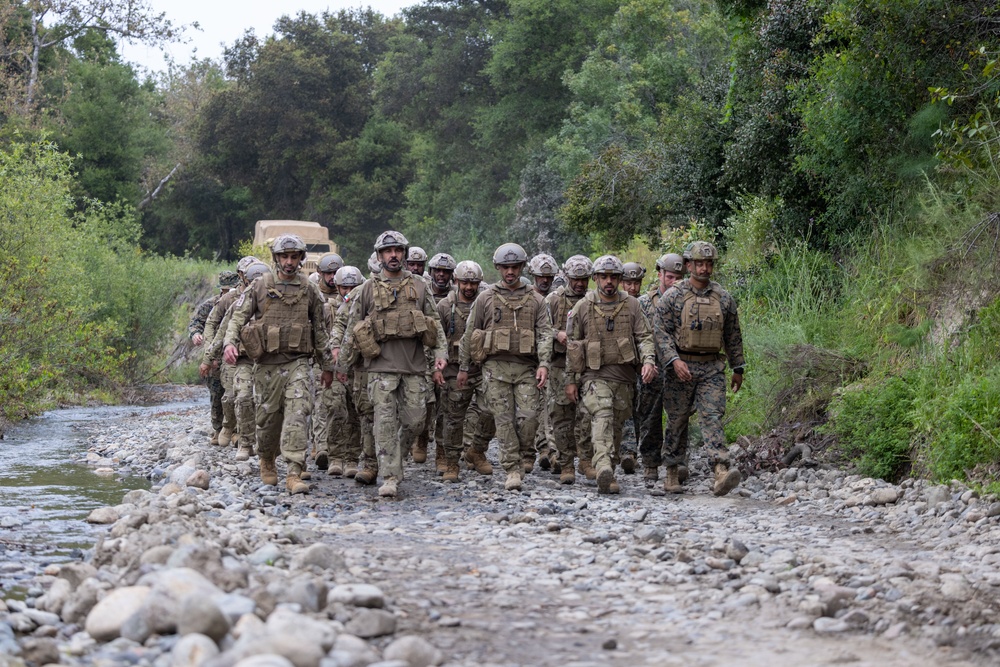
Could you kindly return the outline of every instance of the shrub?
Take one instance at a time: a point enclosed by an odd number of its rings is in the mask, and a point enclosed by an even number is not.
[[[911,438],[914,430],[913,417],[914,391],[903,378],[894,377],[882,382],[856,388],[849,388],[842,393],[834,409],[835,416],[831,425],[838,438],[842,451],[853,460],[861,474],[893,481],[898,480],[907,470],[910,457]]]

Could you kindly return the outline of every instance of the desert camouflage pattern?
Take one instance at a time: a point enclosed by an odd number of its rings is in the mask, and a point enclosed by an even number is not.
[[[622,440],[623,427],[626,420],[631,416],[634,387],[629,383],[616,382],[603,379],[585,380],[580,388],[580,396],[579,411],[582,424],[590,424],[593,450],[592,463],[595,469],[606,467],[614,469],[618,462],[618,445]]]
[[[425,376],[418,374],[368,372],[368,393],[374,409],[374,438],[379,469],[384,478],[392,477],[399,481],[403,480],[403,461],[404,449],[400,443],[412,443],[424,426],[427,396],[429,390]]]
[[[300,474],[305,468],[305,459],[308,446],[307,422],[312,406],[310,371],[307,358],[302,357],[280,364],[257,364],[254,375],[254,393],[257,398],[256,419],[256,438],[261,459],[272,460],[280,453],[286,459],[289,474]]]
[[[496,434],[500,444],[500,462],[506,472],[520,471],[524,451],[532,451],[538,424],[538,412],[540,397],[535,376],[536,366],[532,364],[487,359],[483,365],[484,399],[487,407],[495,419]]]

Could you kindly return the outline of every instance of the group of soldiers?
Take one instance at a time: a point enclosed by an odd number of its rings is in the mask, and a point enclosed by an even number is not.
[[[521,245],[505,242],[492,257],[500,280],[487,285],[481,265],[440,253],[431,258],[397,231],[380,233],[368,262],[369,278],[334,252],[323,256],[313,277],[300,273],[307,245],[295,235],[281,235],[271,244],[272,268],[253,257],[241,258],[236,271],[220,273],[220,293],[200,305],[188,330],[192,342],[204,348],[200,372],[207,379],[212,399],[213,444],[237,447],[236,460],[258,457],[262,482],[278,484],[277,455],[285,459],[287,491],[292,494],[308,492],[307,455],[311,439],[316,470],[372,485],[381,477],[379,496],[397,496],[407,458],[423,464],[434,441],[436,470],[447,483],[460,481],[460,460],[481,475],[493,475],[486,451],[495,436],[507,491],[519,491],[536,465],[572,485],[579,475],[596,482],[599,493],[619,493],[616,469],[632,475],[640,458],[647,487],[658,493],[682,493],[688,474],[688,422],[697,412],[716,495],[724,495],[741,483],[740,473],[730,467],[722,426],[726,397],[726,362],[731,367],[733,391],[741,387],[745,365],[736,302],[712,277],[718,252],[710,242],[694,242],[682,254],[665,254],[656,262],[657,282],[642,294],[643,266],[607,254],[593,261],[577,254],[560,265],[547,253],[529,259]],[[638,453],[623,443],[623,424],[635,414]],[[667,470],[659,488],[660,466]]]

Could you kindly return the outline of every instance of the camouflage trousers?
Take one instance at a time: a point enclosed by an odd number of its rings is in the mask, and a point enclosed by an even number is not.
[[[223,413],[223,419],[222,426],[234,432],[237,428],[237,422],[235,412],[235,401],[234,380],[236,369],[235,365],[231,365],[227,363],[222,363],[220,370],[220,379],[224,392],[221,400]]]
[[[726,447],[722,419],[725,413],[726,395],[726,378],[723,360],[707,362],[686,362],[693,377],[690,382],[682,382],[677,379],[672,367],[667,367],[663,374],[663,402],[669,418],[669,427],[664,449],[663,463],[668,466],[686,465],[688,452],[688,425],[690,417],[694,412],[698,413],[705,449],[711,465],[730,462]]]
[[[328,441],[330,429],[329,423],[333,407],[331,395],[328,388],[323,388],[316,376],[316,368],[311,368],[311,380],[313,400],[313,407],[311,415],[312,454],[314,458],[321,454],[329,454],[328,447]]]
[[[305,357],[281,364],[257,365],[254,374],[254,390],[257,401],[256,418],[256,436],[261,460],[273,460],[279,452],[287,461],[289,474],[303,471],[308,444],[308,418],[312,407],[310,369]]]
[[[467,418],[474,418],[476,431],[486,430],[479,427],[479,423],[493,424],[492,416],[482,414],[482,411],[473,400],[482,387],[482,375],[470,376],[467,386],[463,389],[458,388],[456,378],[450,378],[441,393],[440,411],[444,424],[443,434],[438,442],[443,445],[447,461],[457,461],[464,449],[463,443],[466,439],[466,430]],[[475,449],[485,453],[492,434],[483,442],[483,436],[468,438]],[[474,416],[470,414],[473,409],[479,414]]]
[[[256,441],[256,423],[254,397],[254,363],[245,358],[240,358],[235,366],[233,382],[234,394],[234,406],[238,437],[238,443],[241,448],[254,448]]]
[[[533,445],[533,450],[526,453],[528,458],[533,457],[536,452],[541,457],[547,457],[551,449],[554,449],[551,424],[549,416],[549,411],[544,407],[547,402],[548,390],[547,386],[541,393],[542,407],[539,411],[539,422]]]
[[[324,399],[329,406],[328,419],[328,434],[326,442],[327,452],[331,458],[345,461],[350,465],[356,464],[360,458],[362,447],[359,417],[351,392],[345,384],[334,381],[331,387],[323,390]]]
[[[618,448],[621,442],[624,423],[632,414],[634,394],[634,384],[597,379],[583,381],[580,388],[579,411],[581,424],[585,425],[589,422],[593,447],[592,465],[598,470],[607,467],[614,469],[618,462]]]
[[[471,449],[485,454],[491,441],[496,434],[496,427],[494,417],[486,408],[486,402],[484,394],[484,388],[479,375],[479,384],[472,396],[465,418],[462,439],[462,446],[463,452]],[[470,382],[474,381],[470,376]]]
[[[594,455],[590,425],[578,423],[578,404],[573,403],[565,394],[566,378],[565,367],[551,367],[549,373],[547,388],[547,410],[553,434],[552,441],[558,455],[560,466],[565,469],[573,468],[576,456],[582,460],[591,460]]]
[[[368,394],[368,373],[356,369],[351,380],[351,394],[358,418],[358,423],[360,432],[361,454],[361,466],[368,468],[377,468],[377,457],[374,442],[374,407]]]
[[[421,431],[425,421],[428,389],[425,375],[376,372],[368,372],[368,393],[374,409],[374,441],[380,472],[383,478],[393,477],[398,481],[403,479],[403,457],[405,451]]]
[[[500,445],[500,463],[508,473],[521,470],[522,452],[532,450],[537,429],[540,396],[535,377],[536,367],[531,364],[487,360],[483,366],[484,397],[486,405],[494,417],[497,437]]]
[[[639,444],[639,451],[644,467],[659,467],[662,463],[664,442],[663,425],[663,383],[662,376],[658,376],[651,383],[645,384],[640,381],[637,388],[638,395],[635,419]]]
[[[223,427],[224,416],[222,400],[224,393],[224,389],[219,375],[212,375],[205,379],[205,383],[209,391],[210,398],[211,421],[213,430],[217,432]]]

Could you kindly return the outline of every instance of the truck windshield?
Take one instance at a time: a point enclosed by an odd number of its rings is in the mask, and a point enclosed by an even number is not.
[[[306,242],[307,252],[314,253],[326,253],[330,252],[330,245],[327,243],[312,243]]]

